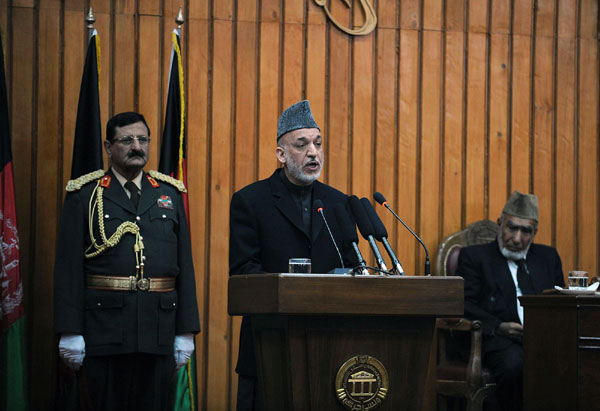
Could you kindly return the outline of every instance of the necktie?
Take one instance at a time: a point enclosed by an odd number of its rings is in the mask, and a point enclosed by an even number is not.
[[[130,193],[131,194],[130,199],[135,209],[137,210],[139,202],[139,198],[138,187],[131,181],[129,181],[125,183],[125,187]]]
[[[518,266],[517,273],[517,279],[519,287],[523,295],[534,294],[536,293],[533,287],[530,274],[524,259],[516,261]]]

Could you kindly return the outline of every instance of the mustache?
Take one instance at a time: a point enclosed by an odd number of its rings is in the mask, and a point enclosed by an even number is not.
[[[132,149],[128,154],[129,159],[130,158],[135,157],[140,157],[144,158],[145,156],[144,152],[139,150]]]
[[[304,166],[308,165],[312,163],[318,163],[316,164],[321,165],[321,161],[317,158],[312,158],[305,162],[303,165]]]

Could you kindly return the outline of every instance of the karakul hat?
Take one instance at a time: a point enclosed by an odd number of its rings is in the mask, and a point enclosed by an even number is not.
[[[538,202],[537,196],[532,194],[524,194],[517,191],[513,191],[503,210],[503,214],[519,217],[519,218],[535,220],[537,222],[539,221]]]
[[[286,133],[294,130],[306,128],[315,128],[320,129],[313,117],[310,107],[310,104],[308,100],[303,100],[287,108],[280,116],[278,120],[277,135],[277,141]]]

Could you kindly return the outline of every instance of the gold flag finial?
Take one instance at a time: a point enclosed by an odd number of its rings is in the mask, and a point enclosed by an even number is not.
[[[90,6],[88,13],[85,19],[87,25],[86,27],[91,30],[95,27],[93,26],[96,20],[93,14],[92,7]]]
[[[184,18],[182,11],[182,6],[180,6],[179,9],[179,11],[175,20],[176,24],[178,25],[178,29],[181,29],[181,25],[183,25],[185,21]]]

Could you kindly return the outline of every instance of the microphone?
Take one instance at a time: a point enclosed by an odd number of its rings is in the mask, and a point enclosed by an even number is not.
[[[369,219],[374,229],[375,237],[378,241],[382,242],[392,262],[393,270],[399,275],[404,275],[404,271],[397,257],[393,251],[387,239],[388,235],[386,228],[368,199],[364,197],[360,200]]]
[[[358,266],[360,266],[360,274],[367,275],[369,274],[366,268],[366,263],[358,247],[359,240],[356,231],[355,225],[342,203],[336,203],[334,206],[334,212],[341,228],[343,237],[345,241],[350,242],[358,260]]]
[[[357,196],[353,195],[349,199],[350,208],[354,216],[361,234],[369,243],[373,251],[378,266],[383,272],[388,272],[386,265],[376,244],[374,237],[374,230],[364,209],[363,206]]]
[[[423,247],[425,251],[426,255],[425,270],[425,275],[428,276],[430,275],[430,259],[429,255],[428,250],[424,243],[418,235],[398,216],[389,206],[384,196],[378,192],[374,192],[374,198],[376,202],[385,207],[394,215],[396,219],[400,221],[404,226],[420,243]]]
[[[331,231],[323,212],[323,203],[320,199],[316,199],[315,201],[314,199],[313,205],[316,209],[317,213],[321,215],[327,229],[329,233],[331,239],[339,257],[341,264],[341,268],[344,268],[344,265],[342,257]]]

